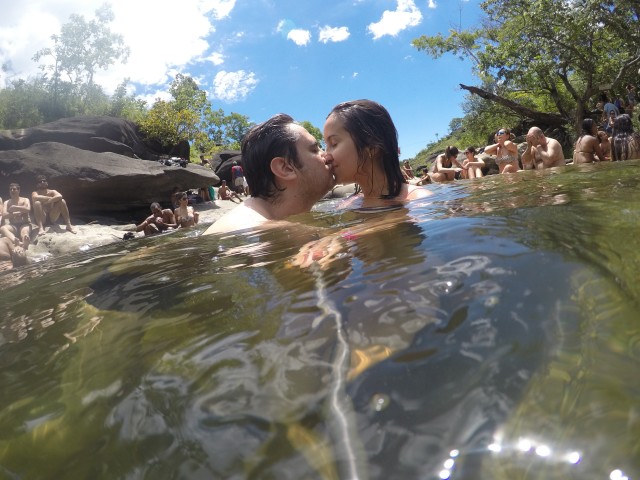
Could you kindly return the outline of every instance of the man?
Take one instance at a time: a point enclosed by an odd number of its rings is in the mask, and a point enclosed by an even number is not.
[[[69,212],[66,202],[61,194],[55,190],[48,189],[48,185],[47,178],[42,175],[37,177],[36,182],[36,189],[32,194],[32,198],[35,220],[38,227],[38,235],[44,234],[44,227],[45,223],[55,224],[61,215],[66,224],[66,230],[71,233],[75,234],[76,232],[71,224]]]
[[[221,185],[218,190],[217,198],[219,199],[232,201],[235,203],[240,203],[243,201],[237,193],[230,189],[227,185],[225,180],[222,180]],[[240,202],[234,202],[236,197]]]
[[[150,207],[152,214],[144,220],[141,224],[136,226],[136,232],[144,231],[145,236],[151,235],[163,232],[167,230],[177,228],[177,223],[174,214],[171,209],[162,209],[159,203],[153,202]]]
[[[31,225],[31,221],[29,213],[32,208],[28,199],[20,196],[20,186],[16,183],[11,183],[9,187],[10,193],[10,199],[4,202],[4,217],[5,224],[0,229],[0,234],[8,238],[13,245],[20,246],[26,251],[30,243]]]
[[[524,170],[550,168],[567,165],[561,145],[557,140],[546,137],[540,128],[536,127],[531,127],[526,137],[527,143],[527,147],[521,157]]]
[[[0,240],[0,271],[6,270],[12,267],[22,266],[27,264],[27,259],[25,250],[21,247],[13,244],[7,237],[2,237]]]
[[[317,141],[305,128],[295,123],[291,116],[284,114],[279,114],[252,128],[243,139],[241,148],[245,174],[251,193],[251,197],[210,226],[205,234],[225,232],[255,227],[271,221],[281,221],[292,215],[310,211],[314,204],[332,188],[335,182],[329,166],[325,162],[324,154]]]

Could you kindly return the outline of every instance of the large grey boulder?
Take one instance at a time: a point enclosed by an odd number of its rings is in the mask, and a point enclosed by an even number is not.
[[[171,191],[175,185],[183,190],[217,184],[219,179],[212,170],[193,163],[184,167],[168,165],[154,159],[162,157],[163,153],[155,151],[140,138],[134,124],[125,120],[106,117],[79,117],[72,119],[64,119],[34,128],[0,132],[0,196],[7,199],[9,182],[20,182],[22,195],[29,197],[34,188],[37,175],[47,175],[50,187],[61,192],[66,200],[72,215],[117,215],[147,209],[150,203],[156,200],[168,208]]]

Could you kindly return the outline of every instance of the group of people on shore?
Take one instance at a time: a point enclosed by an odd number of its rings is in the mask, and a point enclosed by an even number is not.
[[[495,136],[495,143],[487,146],[482,150],[485,154],[494,156],[500,174],[514,173],[525,170],[550,168],[572,164],[581,164],[599,161],[614,161],[640,159],[640,135],[634,133],[632,120],[629,114],[616,114],[612,110],[612,115],[606,114],[612,118],[611,137],[604,129],[599,129],[596,121],[591,118],[585,118],[582,123],[582,131],[575,143],[572,162],[566,162],[560,142],[545,135],[539,127],[531,127],[526,136],[527,146],[521,155],[514,141],[515,137],[508,127],[499,129]],[[407,167],[408,161],[403,169],[408,182],[420,185],[432,182],[441,182],[481,177],[485,162],[480,158],[475,157],[476,152],[474,147],[467,148],[464,152],[466,158],[462,162],[458,159],[459,151],[456,146],[448,146],[443,154],[437,156],[429,173],[425,173],[422,178],[415,177]]]
[[[26,252],[31,244],[34,233],[38,236],[44,234],[46,225],[55,225],[61,217],[66,225],[66,231],[75,234],[76,232],[70,221],[69,211],[65,200],[59,192],[48,188],[48,182],[46,177],[41,175],[36,178],[36,187],[31,195],[31,199],[21,196],[21,188],[19,184],[14,182],[9,185],[9,199],[3,202],[0,197],[0,269],[6,269],[9,265],[18,266],[26,264]],[[35,228],[32,222],[32,211],[35,222]]]

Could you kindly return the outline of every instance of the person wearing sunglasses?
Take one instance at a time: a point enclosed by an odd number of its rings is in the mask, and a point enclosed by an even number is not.
[[[500,128],[495,136],[496,143],[485,147],[484,152],[489,155],[495,155],[495,161],[499,169],[499,173],[504,174],[517,172],[519,169],[518,153],[517,146],[512,141],[511,134],[511,130],[507,128]]]

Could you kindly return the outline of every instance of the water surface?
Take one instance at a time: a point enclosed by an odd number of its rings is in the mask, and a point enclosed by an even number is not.
[[[108,245],[0,274],[0,478],[154,478],[292,478],[608,479],[640,476],[640,325],[638,321],[639,277],[640,163],[634,162],[573,167],[430,186],[435,195],[399,211],[369,215],[336,211],[334,204],[319,204],[313,213],[296,218],[302,225],[286,231],[207,236],[180,233]],[[301,247],[317,237],[334,240],[330,260],[306,269],[294,265]]]

